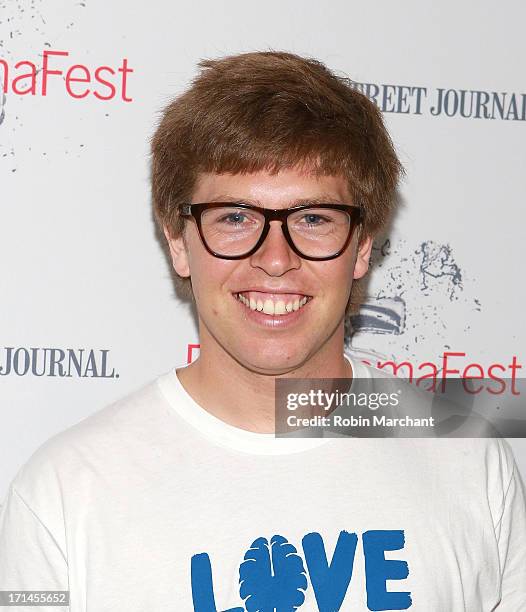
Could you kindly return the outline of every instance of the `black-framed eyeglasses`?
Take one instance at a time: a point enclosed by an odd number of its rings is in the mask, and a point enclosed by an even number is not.
[[[232,260],[245,258],[256,252],[263,243],[270,229],[270,221],[280,221],[283,233],[288,244],[295,253],[304,259],[317,261],[334,259],[343,253],[350,241],[355,228],[364,221],[361,207],[355,205],[326,203],[304,204],[284,209],[270,209],[244,203],[230,202],[213,202],[207,203],[182,204],[182,216],[194,217],[202,243],[210,254],[219,258]]]

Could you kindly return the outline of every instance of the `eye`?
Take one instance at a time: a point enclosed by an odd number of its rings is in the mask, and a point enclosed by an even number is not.
[[[328,218],[319,214],[313,213],[308,213],[302,216],[303,221],[302,222],[310,226],[316,225],[320,225],[327,222],[331,222]]]
[[[244,224],[242,223],[248,219],[247,215],[240,211],[233,211],[235,212],[230,212],[218,218],[218,222],[237,225]]]

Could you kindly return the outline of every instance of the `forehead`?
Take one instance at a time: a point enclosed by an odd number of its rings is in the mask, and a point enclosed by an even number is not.
[[[304,170],[294,169],[284,169],[274,174],[267,171],[260,171],[253,173],[236,174],[224,173],[220,174],[212,173],[202,173],[198,176],[192,198],[193,203],[202,202],[227,201],[239,200],[270,208],[281,208],[290,206],[309,199],[324,200],[330,202],[351,203],[347,182],[342,175],[318,175]]]

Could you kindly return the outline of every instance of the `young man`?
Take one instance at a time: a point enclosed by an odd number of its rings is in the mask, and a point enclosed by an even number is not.
[[[526,519],[523,489],[509,446],[501,440],[457,439],[276,438],[274,396],[278,378],[389,378],[343,355],[344,319],[350,304],[353,281],[366,273],[374,234],[387,219],[401,168],[376,107],[319,62],[284,53],[248,53],[205,63],[190,89],[167,108],[153,140],[153,196],[156,218],[165,235],[181,290],[192,294],[198,312],[200,355],[192,364],[169,371],[150,384],[63,432],[40,448],[13,481],[0,521],[0,590],[70,590],[71,611],[180,612],[398,610],[421,612],[518,612],[526,609]]]

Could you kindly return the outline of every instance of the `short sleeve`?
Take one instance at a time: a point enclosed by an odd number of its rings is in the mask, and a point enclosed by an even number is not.
[[[504,442],[506,461],[511,476],[504,484],[504,495],[501,512],[495,527],[501,570],[501,599],[499,605],[495,608],[496,612],[517,612],[521,610],[526,610],[526,498],[524,485],[514,459],[512,451],[508,444]]]
[[[9,490],[5,503],[0,510],[0,591],[68,591],[68,575],[66,558],[52,535],[36,514],[24,500],[12,485]],[[39,606],[37,610],[60,612],[66,612],[69,606]],[[35,611],[36,607],[17,606],[17,610]]]

